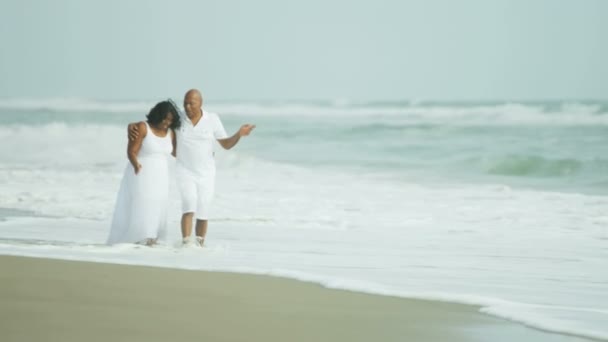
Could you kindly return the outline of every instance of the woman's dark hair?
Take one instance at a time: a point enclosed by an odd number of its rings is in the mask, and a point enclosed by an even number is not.
[[[180,116],[176,107],[169,101],[163,101],[156,104],[150,111],[146,116],[148,123],[152,125],[157,125],[163,121],[167,116],[169,112],[173,114],[173,120],[170,128],[175,129],[179,128],[181,124]]]

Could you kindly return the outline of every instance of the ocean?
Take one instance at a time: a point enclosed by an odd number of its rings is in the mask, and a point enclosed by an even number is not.
[[[153,248],[132,245],[104,246],[126,158],[126,123],[142,120],[155,101],[97,101],[78,99],[0,99],[0,254],[94,261],[202,270],[266,274],[319,283],[327,287],[378,294],[477,304],[483,312],[554,332],[608,340],[608,102],[587,101],[450,103],[446,102],[370,102],[328,101],[206,102],[204,109],[218,113],[230,135],[243,123],[256,123],[257,129],[230,152],[217,148],[217,183],[206,248],[182,248],[179,244],[179,197],[174,186],[171,194],[170,241]]]

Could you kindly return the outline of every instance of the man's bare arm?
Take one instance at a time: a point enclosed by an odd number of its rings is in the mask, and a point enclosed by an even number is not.
[[[137,139],[139,136],[139,130],[138,126],[143,123],[145,127],[145,125],[143,121],[139,121],[141,122],[133,123],[129,123],[127,128],[128,132],[128,137],[129,141],[131,141]]]
[[[256,126],[254,125],[248,124],[244,124],[246,125],[242,125],[240,129],[232,136],[228,138],[222,139],[218,139],[219,144],[225,149],[228,150],[235,146],[239,141],[241,137],[246,136],[248,136],[251,132]]]

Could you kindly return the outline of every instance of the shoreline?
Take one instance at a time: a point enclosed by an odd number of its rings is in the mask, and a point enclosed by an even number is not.
[[[172,269],[159,267],[126,265],[0,255],[0,298],[4,304],[0,310],[0,335],[5,341],[48,340],[75,341],[79,340],[104,341],[110,340],[183,341],[206,339],[211,340],[252,341],[306,340],[327,341],[368,341],[374,337],[385,341],[414,340],[421,341],[511,341],[518,338],[527,341],[592,341],[574,336],[547,332],[479,312],[479,306],[367,294],[343,290],[329,289],[317,284],[273,276]]]

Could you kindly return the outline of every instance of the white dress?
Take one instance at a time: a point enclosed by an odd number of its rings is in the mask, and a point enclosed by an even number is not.
[[[143,140],[138,156],[138,160],[142,167],[136,176],[133,167],[129,162],[126,167],[117,198],[111,229],[107,242],[108,244],[125,243],[143,243],[147,239],[163,238],[166,236],[169,189],[169,169],[168,160],[171,156],[172,148],[171,135],[169,131],[166,137],[159,137],[154,134],[147,123],[147,133]]]

